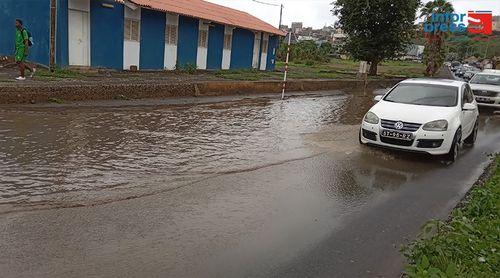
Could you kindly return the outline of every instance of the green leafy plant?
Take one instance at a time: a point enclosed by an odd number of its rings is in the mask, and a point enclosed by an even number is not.
[[[195,65],[191,63],[186,63],[185,65],[181,65],[177,64],[175,69],[180,72],[184,73],[191,74],[191,75],[196,73],[197,69],[196,65]]]
[[[409,246],[404,248],[404,252],[409,261],[405,271],[406,275],[410,277],[500,277],[500,189],[499,185],[500,179],[500,156],[497,156],[493,175],[488,182],[471,190],[462,207],[454,210],[450,220],[446,222],[434,220],[425,225],[420,239],[416,241]]]

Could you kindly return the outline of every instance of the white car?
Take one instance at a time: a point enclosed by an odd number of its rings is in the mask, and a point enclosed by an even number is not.
[[[469,83],[472,89],[476,99],[478,105],[482,106],[486,106],[496,108],[500,108],[500,70],[486,70],[482,72],[475,74]]]
[[[473,145],[477,137],[479,111],[470,86],[465,82],[452,80],[422,79],[410,79],[399,83],[383,96],[374,97],[377,102],[367,113],[363,119],[360,130],[360,143],[415,152],[427,153],[433,155],[444,155],[445,160],[454,162],[458,155],[459,149],[463,142]]]

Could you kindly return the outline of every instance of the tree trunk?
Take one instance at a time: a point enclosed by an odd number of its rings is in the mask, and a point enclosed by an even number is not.
[[[376,76],[378,72],[378,63],[380,62],[376,61],[371,61],[370,64],[370,68],[369,75],[372,76]]]

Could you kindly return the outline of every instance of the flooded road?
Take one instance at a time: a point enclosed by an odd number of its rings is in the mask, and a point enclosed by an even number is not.
[[[422,224],[430,218],[444,218],[463,196],[483,170],[489,154],[500,150],[500,117],[491,113],[482,113],[478,142],[475,148],[464,148],[458,163],[448,167],[427,156],[400,153],[358,146],[358,122],[373,103],[371,92],[368,96],[333,93],[320,95],[297,95],[283,102],[274,98],[221,99],[195,104],[188,103],[91,107],[87,106],[0,108],[0,271],[3,277],[374,277],[378,276],[395,277],[400,273],[403,262],[399,246],[417,235]]]
[[[0,205],[33,206],[70,205],[75,202],[90,202],[100,199],[113,200],[172,188],[216,174],[248,170],[317,153],[308,149],[302,134],[316,132],[325,126],[337,123],[353,124],[359,121],[359,115],[352,115],[344,109],[353,97],[339,94],[320,97],[312,96],[295,97],[284,101],[262,98],[193,105],[173,105],[95,108],[26,108],[20,109],[0,108]],[[95,196],[96,191],[106,191],[102,196]]]

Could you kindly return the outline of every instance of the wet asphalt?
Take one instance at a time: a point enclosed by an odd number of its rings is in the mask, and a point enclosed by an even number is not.
[[[489,111],[483,111],[477,145],[463,149],[458,162],[448,167],[430,156],[394,152],[359,145],[357,141],[359,121],[372,104],[373,93],[351,95],[339,92],[295,95],[284,101],[271,97],[213,98],[196,103],[191,100],[166,102],[108,102],[90,105],[0,107],[0,277],[398,277],[405,262],[399,248],[418,236],[421,226],[431,218],[444,219],[475,182],[489,161],[489,155],[500,150],[500,116]]]

